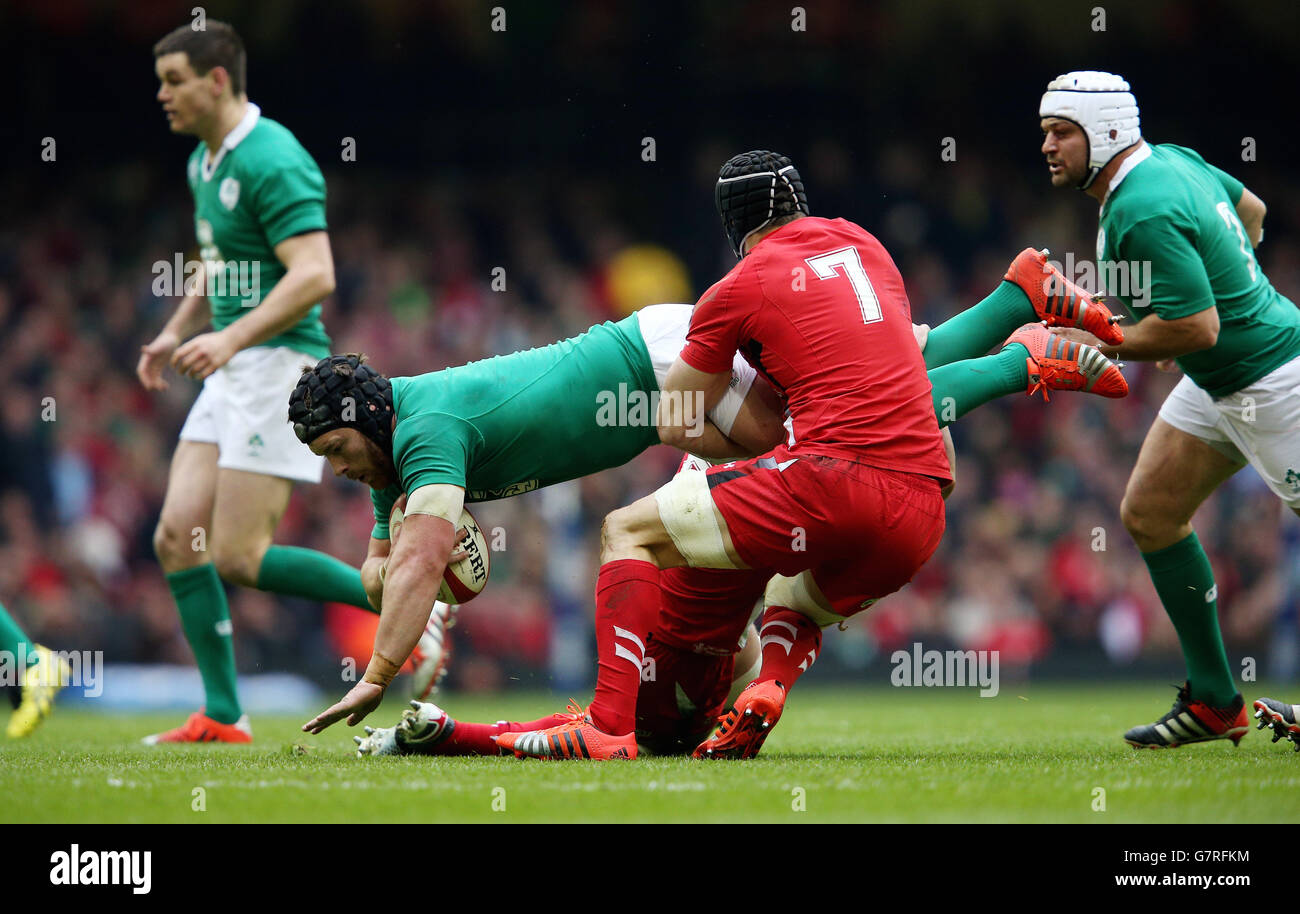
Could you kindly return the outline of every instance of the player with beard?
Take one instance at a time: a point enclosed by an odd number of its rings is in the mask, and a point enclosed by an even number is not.
[[[1112,290],[1136,321],[1121,343],[1107,343],[1079,329],[1057,331],[1061,338],[1098,345],[1104,353],[1127,360],[1173,361],[1185,374],[1164,403],[1146,437],[1119,510],[1124,524],[1141,552],[1162,605],[1177,631],[1188,676],[1169,712],[1152,723],[1131,728],[1123,737],[1134,748],[1162,748],[1223,738],[1238,743],[1250,724],[1221,636],[1215,575],[1190,521],[1201,503],[1248,462],[1285,504],[1300,515],[1300,310],[1272,286],[1253,253],[1263,238],[1264,204],[1239,181],[1182,146],[1148,143],[1141,136],[1138,106],[1127,82],[1112,73],[1078,70],[1051,80],[1038,108],[1052,186],[1080,189],[1100,205],[1097,256],[1101,274],[1130,278],[1150,270],[1145,284]]]

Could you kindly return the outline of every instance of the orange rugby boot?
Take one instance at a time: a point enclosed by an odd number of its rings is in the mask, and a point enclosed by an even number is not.
[[[1028,395],[1043,391],[1045,400],[1050,400],[1047,390],[1077,390],[1110,398],[1122,398],[1128,394],[1128,386],[1118,366],[1093,346],[1069,341],[1051,332],[1040,324],[1026,324],[1013,333],[1003,345],[1003,349],[1014,343],[1022,344],[1028,351],[1027,365],[1029,378]]]
[[[787,693],[786,688],[778,680],[753,682],[740,693],[734,705],[723,717],[715,734],[698,746],[691,756],[696,759],[750,759],[757,755],[772,729],[781,717]]]
[[[1099,297],[1095,298],[1067,278],[1047,260],[1048,250],[1037,251],[1028,247],[1014,259],[1003,279],[1015,284],[1025,292],[1039,317],[1050,326],[1074,327],[1090,332],[1104,343],[1119,346],[1124,340],[1123,330],[1117,325],[1122,316],[1112,314]]]
[[[494,738],[498,746],[514,753],[519,758],[612,760],[617,759],[628,760],[637,758],[637,746],[634,733],[618,736],[603,733],[594,726],[588,713],[574,701],[570,701],[567,711],[571,719],[564,724],[538,731],[514,732],[502,734]]]
[[[144,737],[141,741],[147,745],[154,745],[160,743],[209,742],[247,743],[252,741],[251,727],[246,713],[233,724],[223,724],[208,717],[200,710],[191,715],[183,725],[172,730]]]

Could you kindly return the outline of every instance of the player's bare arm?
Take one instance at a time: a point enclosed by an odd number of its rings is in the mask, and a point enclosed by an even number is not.
[[[715,374],[702,373],[688,365],[679,357],[670,369],[665,380],[657,418],[660,441],[707,459],[717,460],[748,456],[749,452],[719,431],[707,418],[707,411],[715,406],[726,392],[731,376],[730,370]]]
[[[287,238],[275,247],[275,255],[288,269],[260,304],[222,330],[199,335],[178,348],[172,358],[173,367],[181,374],[202,380],[221,367],[238,351],[259,344],[291,328],[305,317],[311,308],[334,290],[334,268],[327,232],[317,231]]]
[[[163,371],[181,342],[197,333],[209,324],[211,317],[210,305],[203,291],[206,287],[206,275],[201,260],[198,271],[192,281],[197,292],[185,296],[162,330],[151,342],[141,347],[141,355],[137,365],[137,376],[146,390],[165,390],[169,386],[163,376]]]
[[[1155,314],[1148,315],[1135,326],[1126,327],[1124,344],[1115,346],[1104,343],[1088,332],[1073,328],[1052,328],[1052,332],[1072,341],[1086,343],[1099,349],[1108,357],[1139,361],[1160,361],[1179,357],[1213,347],[1217,341],[1220,323],[1217,308],[1212,305],[1201,312],[1168,321]]]
[[[394,533],[390,525],[390,539],[379,539],[372,536],[369,542],[366,558],[361,567],[362,584],[373,607],[377,610],[382,610],[384,578],[386,574],[386,564],[389,557]]]
[[[785,425],[786,401],[759,375],[754,380],[737,414],[728,437],[748,452],[746,456],[757,456],[765,453],[787,439]]]
[[[401,539],[393,546],[383,586],[384,611],[376,634],[372,656],[362,680],[340,701],[305,724],[302,730],[315,734],[346,717],[349,726],[355,726],[380,704],[386,689],[414,648],[428,621],[429,609],[435,602],[446,565],[455,545],[456,529],[450,521],[434,515],[410,514],[404,520]],[[457,490],[460,495],[463,503],[463,490]]]
[[[941,431],[945,453],[948,461],[951,481],[940,490],[945,501],[954,491],[957,477],[956,470],[956,458],[955,449],[949,428],[945,427]]]
[[[1266,214],[1267,208],[1261,198],[1254,194],[1248,189],[1243,189],[1242,195],[1235,208],[1238,217],[1253,247],[1258,247],[1262,240],[1263,232],[1263,222]]]

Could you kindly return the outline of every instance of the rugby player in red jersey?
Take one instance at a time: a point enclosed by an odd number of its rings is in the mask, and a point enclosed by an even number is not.
[[[759,642],[749,620],[759,610],[769,575],[761,571],[726,571],[684,568],[666,569],[661,576],[663,610],[647,640],[636,706],[635,738],[640,749],[658,755],[689,755],[711,732],[735,693],[757,676],[759,664]],[[565,723],[570,715],[562,714],[527,723],[508,722],[478,723],[453,719],[434,703],[414,701],[395,727],[366,728],[366,737],[355,737],[359,756],[399,754],[458,755],[496,755],[504,751],[493,738],[506,733],[529,731]],[[688,455],[679,472],[702,473],[709,464]],[[574,741],[575,754],[582,755],[582,743]]]
[[[818,624],[852,615],[906,584],[937,547],[944,525],[941,488],[950,478],[923,356],[913,341],[910,309],[901,276],[879,241],[854,223],[810,217],[801,179],[787,158],[761,150],[735,157],[723,166],[717,186],[718,212],[740,263],[697,302],[685,346],[666,378],[659,416],[660,438],[687,447],[684,404],[702,400],[706,409],[725,392],[733,354],[738,350],[788,402],[794,440],[761,457],[722,464],[701,474],[681,473],[657,492],[607,516],[602,532],[602,563],[596,587],[598,674],[594,700],[586,711],[577,708],[565,723],[544,730],[503,733],[497,743],[523,757],[629,759],[637,756],[634,722],[646,638],[661,613],[661,568],[761,569],[779,575],[767,588],[768,609],[797,609]],[[1080,386],[1104,395],[1123,396],[1127,389],[1117,368],[1098,353],[1054,345],[1040,326],[1028,325],[1013,334],[1003,352],[1023,344],[1032,386],[1034,367],[1066,362]],[[778,715],[785,689],[758,696]],[[1050,387],[1050,368],[1038,380]]]

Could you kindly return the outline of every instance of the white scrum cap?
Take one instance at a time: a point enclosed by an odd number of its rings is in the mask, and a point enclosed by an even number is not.
[[[1138,106],[1127,82],[1118,75],[1099,71],[1073,71],[1057,77],[1050,82],[1040,102],[1039,118],[1058,117],[1080,125],[1089,143],[1089,172],[1078,188],[1086,189],[1093,181],[1100,170],[1117,154],[1139,142],[1141,138]]]

